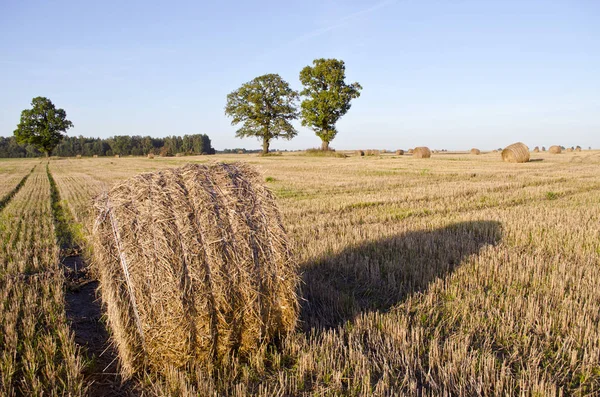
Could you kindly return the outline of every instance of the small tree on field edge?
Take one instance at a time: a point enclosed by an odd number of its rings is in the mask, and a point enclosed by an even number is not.
[[[345,61],[334,59],[317,59],[313,61],[313,66],[306,66],[300,73],[300,80],[304,87],[300,94],[306,97],[301,104],[302,125],[310,127],[322,141],[322,150],[329,150],[329,144],[337,134],[336,123],[351,107],[351,100],[360,96],[361,85],[356,82],[349,85],[345,83]]]
[[[298,93],[290,88],[289,84],[277,74],[267,74],[258,77],[244,84],[238,89],[228,94],[225,114],[233,119],[231,125],[243,124],[236,132],[236,137],[242,138],[247,137],[256,137],[262,140],[263,154],[268,153],[271,139],[282,138],[289,140],[296,136],[297,132],[290,123],[298,117],[296,102],[298,98]]]
[[[36,147],[48,157],[54,148],[59,144],[67,130],[73,127],[73,123],[66,119],[66,112],[62,109],[57,109],[53,103],[48,98],[42,97],[36,97],[31,101],[32,109],[26,109],[22,111],[20,122],[14,132],[15,138],[19,144],[30,144]]]

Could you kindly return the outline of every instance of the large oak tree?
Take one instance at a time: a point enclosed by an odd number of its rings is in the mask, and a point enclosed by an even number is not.
[[[271,139],[281,138],[290,140],[298,134],[290,122],[298,117],[298,113],[296,103],[298,99],[298,93],[290,88],[289,84],[277,74],[266,74],[244,84],[238,89],[227,96],[227,102],[224,113],[232,118],[231,125],[243,124],[236,132],[236,137],[256,137],[262,140],[263,154],[268,153]]]
[[[19,144],[30,144],[36,147],[47,156],[51,153],[54,148],[59,144],[67,130],[73,127],[73,123],[66,119],[66,112],[62,109],[57,109],[53,103],[48,98],[42,97],[36,97],[31,101],[32,108],[23,110],[21,114],[20,122],[14,132],[15,138]]]
[[[356,82],[348,85],[345,81],[345,61],[334,59],[317,59],[313,61],[313,66],[306,66],[300,73],[300,80],[304,87],[300,94],[306,97],[301,104],[302,125],[310,127],[322,141],[322,150],[329,150],[329,144],[337,134],[336,123],[351,107],[351,100],[360,96],[361,85]]]

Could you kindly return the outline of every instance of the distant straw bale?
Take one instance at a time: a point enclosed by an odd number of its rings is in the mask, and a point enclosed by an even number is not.
[[[427,147],[415,147],[413,151],[413,157],[416,158],[430,158],[431,156],[431,150]]]
[[[147,156],[148,159],[154,159],[154,157],[155,157],[153,153],[148,153]]]
[[[570,147],[572,148],[568,148],[567,147],[566,152],[573,152],[574,150],[574,148]]]
[[[79,154],[77,155],[76,156],[77,159],[81,159],[83,157]]]
[[[98,156],[99,155],[95,154],[94,153],[93,158],[98,158]]]
[[[118,158],[120,158],[120,156],[121,155],[117,154],[113,157]]]
[[[404,150],[400,149],[396,151],[396,155],[400,155],[400,156],[404,155]]]
[[[544,147],[543,145],[541,151],[544,152],[546,151],[545,145]]]
[[[245,358],[271,341],[295,329],[299,308],[296,292],[299,281],[296,264],[292,257],[274,195],[264,186],[258,173],[248,165],[238,164],[191,165],[139,175],[117,185],[95,200],[96,220],[93,236],[93,266],[99,276],[101,296],[114,344],[118,351],[123,377],[128,378],[146,367],[161,372],[173,367],[181,369],[216,368],[235,354]]]
[[[472,148],[470,152],[471,154],[478,155],[481,153],[479,149],[475,148]]]
[[[533,150],[534,153],[539,153],[540,151],[539,147],[537,145]]]
[[[366,153],[362,150],[358,150],[354,153],[358,156],[364,156],[365,154]]]
[[[510,145],[503,149],[501,154],[503,161],[507,162],[516,163],[524,163],[529,161],[530,157],[529,149],[524,143],[519,142]]]
[[[554,154],[560,154],[562,151],[561,147],[557,145],[554,145],[549,147],[549,153]]]
[[[413,154],[414,150],[411,148],[412,149],[408,149],[407,153],[409,154]]]
[[[577,152],[581,152],[582,150],[581,146],[576,146],[575,151]]]

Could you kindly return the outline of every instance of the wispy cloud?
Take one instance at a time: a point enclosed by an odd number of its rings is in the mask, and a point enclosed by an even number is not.
[[[298,37],[288,42],[287,45],[291,45],[301,43],[315,38],[344,26],[350,22],[358,18],[382,8],[389,6],[398,2],[398,0],[385,0],[367,8],[363,9],[339,18],[336,22],[328,26],[314,30]]]

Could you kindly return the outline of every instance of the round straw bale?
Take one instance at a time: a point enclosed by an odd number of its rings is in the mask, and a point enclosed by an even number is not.
[[[577,152],[581,152],[582,149],[581,146],[576,146],[575,151]]]
[[[299,310],[296,294],[299,278],[273,194],[263,185],[258,173],[249,166],[241,164],[187,165],[183,167],[139,175],[119,184],[95,200],[96,217],[93,234],[94,250],[93,266],[99,276],[101,296],[114,343],[118,351],[123,375],[126,379],[147,366],[161,372],[166,368],[215,368],[235,352],[242,357],[247,357],[261,347],[295,328]]]
[[[358,150],[354,153],[358,156],[364,156],[365,154],[366,153],[362,150]]]
[[[409,154],[413,154],[414,150],[411,148],[412,149],[408,149],[407,153]]]
[[[76,156],[77,159],[81,159],[83,157],[79,154],[77,155]]]
[[[431,156],[431,152],[429,148],[427,147],[415,147],[413,151],[413,157],[416,158],[430,158]]]
[[[537,145],[533,150],[534,153],[539,153],[540,151],[539,147]]]
[[[541,151],[544,152],[546,151],[545,145],[544,147],[543,145]]]
[[[121,155],[117,154],[113,157],[118,158],[120,158],[120,156]]]
[[[567,152],[573,152],[574,150],[572,147],[571,148],[567,148],[566,151]]]
[[[481,153],[479,149],[475,148],[472,148],[470,152],[471,154],[478,155]]]
[[[557,145],[554,145],[549,147],[549,152],[553,154],[560,154],[562,151],[561,147]]]
[[[99,155],[95,154],[94,153],[93,158],[98,158],[98,156]]]
[[[507,162],[516,163],[524,163],[529,161],[530,157],[529,149],[524,143],[519,142],[510,145],[506,147],[506,148],[502,150],[501,154],[503,161]]]
[[[147,156],[148,159],[154,159],[154,157],[155,157],[153,153],[148,153]]]
[[[404,150],[400,149],[396,151],[396,155],[400,155],[400,156],[404,155]]]

